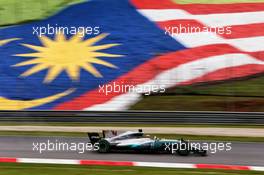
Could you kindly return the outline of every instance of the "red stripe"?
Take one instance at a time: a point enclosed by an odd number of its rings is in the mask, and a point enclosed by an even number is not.
[[[218,164],[220,165],[216,164],[215,165],[209,164],[196,164],[196,166],[195,164],[196,168],[203,169],[217,169],[232,170],[249,170],[251,169],[247,166],[243,166],[229,165],[222,165]]]
[[[225,13],[246,12],[263,11],[264,9],[264,3],[241,3],[221,4],[177,4],[169,0],[131,0],[131,2],[136,8],[141,9],[182,9],[187,11],[192,14],[206,14]]]
[[[0,158],[0,162],[3,163],[13,163],[17,162],[17,159],[15,158]]]
[[[227,33],[221,34],[219,34],[223,37],[228,39],[243,38],[252,37],[263,36],[264,34],[264,29],[263,31],[264,25],[264,23],[257,23],[259,24],[254,24],[242,25],[230,26],[232,27],[231,29],[232,33],[230,34],[225,34]]]
[[[130,0],[130,1],[136,8],[141,9],[174,9],[179,7],[179,5],[169,0],[157,0],[159,1],[155,0]]]
[[[260,23],[258,24],[239,25],[231,26],[226,26],[225,28],[225,32],[222,31],[216,33],[226,39],[245,38],[250,37],[263,36],[264,34],[264,23]],[[185,19],[183,20],[172,20],[160,22],[157,22],[158,26],[165,31],[166,31],[166,29],[170,31],[171,33],[174,32],[174,34],[181,33],[188,33],[195,32],[195,28],[199,28],[202,32],[204,29],[202,28],[207,27],[209,27],[203,24],[198,21],[190,19]],[[231,27],[230,29],[232,34],[228,34],[227,27]],[[215,32],[214,28],[212,28],[211,32]],[[193,30],[190,29],[193,28]],[[221,32],[223,33],[222,35]]]
[[[152,79],[157,75],[164,71],[178,66],[189,62],[212,56],[221,55],[231,53],[244,53],[233,47],[229,45],[225,44],[217,44],[215,45],[210,45],[193,48],[174,52],[170,53],[160,56],[156,57],[145,63],[135,68],[135,69],[128,73],[109,83],[110,85],[117,84],[124,84],[135,85],[144,83]],[[69,110],[67,109],[76,110],[81,110],[96,104],[101,104],[106,102],[117,96],[123,94],[120,92],[114,92],[106,95],[98,90],[100,89],[95,89],[97,90],[90,91],[70,101],[65,102],[55,107],[56,110]],[[228,79],[228,77],[225,78]]]
[[[260,60],[264,61],[264,51],[261,51],[257,52],[249,53],[250,55]]]
[[[232,79],[237,78],[244,77],[256,74],[263,73],[264,73],[264,65],[244,65],[242,66],[234,67],[222,69],[211,73],[209,73],[201,77],[194,79],[193,80],[181,83],[180,85],[188,85],[198,83],[203,83],[213,81],[219,81],[226,80],[228,76],[228,79]]]
[[[113,161],[105,161],[89,160],[80,160],[80,165],[95,165],[110,166],[134,166],[133,162],[129,162],[121,161],[123,162]]]
[[[240,66],[232,67],[221,69],[197,78],[186,82],[180,83],[180,85],[189,85],[197,83],[201,83],[213,81],[220,81],[224,80],[231,79],[239,78],[249,76],[257,74],[264,73],[264,65],[251,64],[249,65],[244,65]],[[264,51],[259,51],[261,52],[256,52],[246,53],[253,57],[260,60],[264,61]]]

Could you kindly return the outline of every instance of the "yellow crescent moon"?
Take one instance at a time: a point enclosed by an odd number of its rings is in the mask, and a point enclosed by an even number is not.
[[[21,110],[31,108],[42,105],[52,102],[58,99],[68,95],[72,93],[74,90],[75,89],[70,89],[61,93],[50,96],[43,98],[32,100],[26,101],[16,100],[12,100],[2,97],[0,97],[0,110]]]
[[[2,46],[9,43],[10,42],[17,40],[20,40],[20,38],[12,38],[10,39],[0,40],[0,46]]]

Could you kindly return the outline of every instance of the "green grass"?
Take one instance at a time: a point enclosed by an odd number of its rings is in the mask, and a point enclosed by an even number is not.
[[[173,0],[174,2],[182,4],[196,3],[209,4],[214,4],[229,3],[247,3],[260,2],[264,2],[264,0]]]
[[[220,82],[212,84],[204,84],[178,87],[167,91],[166,94],[162,94],[154,96],[147,96],[143,98],[144,99],[139,102],[130,108],[136,110],[154,110],[185,111],[228,111],[251,112],[264,112],[264,95],[263,91],[264,87],[264,76],[256,77],[249,79],[232,81]]]
[[[159,138],[174,139],[180,139],[182,138],[186,140],[197,140],[214,141],[230,141],[247,142],[264,142],[264,137],[243,137],[219,136],[215,136],[205,135],[201,136],[197,135],[189,135],[171,134],[150,134],[151,136],[155,136]]]
[[[233,81],[228,81],[216,83],[207,84],[203,85],[203,84],[199,85],[185,86],[175,88],[168,91],[170,93],[180,94],[193,95],[210,95],[225,96],[246,97],[264,97],[263,88],[264,90],[264,76],[259,76],[261,77],[254,77]]]
[[[52,15],[63,8],[70,4],[80,2],[83,0],[0,0],[0,26],[4,26],[29,21],[42,19]]]
[[[87,134],[82,132],[50,132],[46,131],[48,132],[30,131],[18,131],[20,132],[14,131],[0,131],[0,136],[60,136],[77,137],[87,137]]]
[[[83,0],[0,0],[0,26],[3,26],[15,24],[24,22],[29,21],[42,19],[52,15],[70,4],[85,1]],[[178,3],[184,3],[182,4],[191,3],[226,3],[249,2],[264,2],[264,0],[172,0]]]
[[[223,97],[217,96],[195,95],[170,95],[166,96],[153,96],[147,97],[131,107],[131,109],[136,110],[151,110],[155,111],[159,110],[172,111],[226,111],[249,112],[264,112],[264,98],[240,97]]]
[[[4,26],[9,25],[20,23],[28,21],[43,19],[47,17],[52,15],[70,4],[85,1],[83,0],[0,0],[0,26]],[[249,2],[264,2],[264,0],[172,0],[178,3],[184,3],[182,4],[191,3],[226,3]]]
[[[0,175],[30,175],[28,174],[37,175],[88,175],[86,174],[95,175],[159,175],[163,174],[170,175],[201,175],[239,175],[237,174],[246,175],[258,175],[263,174],[263,172],[251,171],[224,170],[211,170],[181,169],[157,168],[133,167],[122,167],[100,166],[90,166],[68,165],[53,165],[45,164],[47,165],[35,164],[13,164],[9,163],[9,164],[4,163],[0,165]]]
[[[171,134],[148,134],[152,137],[156,136],[156,137],[160,138],[173,139],[179,139],[183,138],[186,140],[201,140],[220,141],[231,141],[250,142],[264,142],[264,137],[244,137],[216,136],[205,135],[201,136],[197,135],[191,135]],[[0,131],[0,136],[58,136],[77,137],[87,137],[87,134],[82,132],[40,132],[22,131],[18,131],[20,132],[14,131]]]

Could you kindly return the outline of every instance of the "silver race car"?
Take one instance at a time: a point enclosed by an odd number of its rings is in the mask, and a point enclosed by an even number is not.
[[[190,142],[182,139],[176,140],[163,139],[153,138],[147,135],[146,136],[140,128],[137,132],[129,131],[118,134],[118,131],[103,131],[101,136],[99,133],[88,133],[89,138],[92,144],[98,144],[98,152],[102,153],[117,152],[127,152],[148,153],[168,153],[177,154],[182,156],[186,156],[190,154],[194,154],[203,156],[207,156],[207,151],[196,147],[193,147]]]

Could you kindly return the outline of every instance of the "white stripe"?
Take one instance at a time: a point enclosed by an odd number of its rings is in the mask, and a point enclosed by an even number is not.
[[[145,167],[155,167],[170,168],[196,168],[194,164],[178,163],[168,163],[152,162],[134,162],[134,166]]]
[[[166,71],[158,75],[155,79],[145,83],[145,85],[150,84],[166,85],[166,88],[168,88],[183,82],[189,81],[215,71],[226,68],[240,66],[250,64],[255,64],[264,65],[264,62],[256,59],[246,54],[223,54],[225,55],[213,56],[206,58],[201,59],[180,65],[180,66],[175,68],[168,71]]]
[[[173,35],[172,37],[182,44],[187,47],[194,47],[206,45],[215,44],[226,43],[222,38],[213,33],[205,32],[202,32],[198,33],[182,33],[177,35]]]
[[[62,159],[46,159],[30,158],[19,158],[18,157],[17,162],[24,163],[32,163],[47,164],[79,164],[79,160]]]
[[[250,166],[250,170],[259,171],[264,171],[264,167],[256,166]]]
[[[221,69],[251,64],[255,64],[264,65],[264,62],[256,59],[246,54],[224,54],[226,55],[215,56],[209,57],[186,63],[172,69],[163,72],[157,76],[153,79],[145,83],[137,86],[143,86],[156,85],[163,86],[163,85],[167,88],[174,86],[181,83],[195,79],[207,74]],[[140,100],[141,95],[135,92],[131,92],[116,97],[105,103],[92,106],[83,110],[102,110],[100,109],[109,110],[126,110],[130,106],[139,100]]]
[[[183,10],[178,9],[176,10],[172,9],[158,10],[151,9],[149,10],[138,10],[140,13],[150,19],[150,20],[158,22],[161,21],[175,20],[182,19],[190,19],[197,20],[211,27],[220,27],[234,25],[240,25],[256,23],[263,23],[264,21],[264,11],[252,12],[230,13],[215,14],[197,15],[193,15]]]
[[[244,38],[234,39],[224,40],[231,45],[236,47],[243,51],[253,52],[262,51],[264,50],[264,36],[260,36],[262,37],[254,37]]]
[[[138,12],[152,21],[159,22],[171,20],[184,19],[191,19],[193,15],[183,10],[178,9],[176,10],[154,10],[150,9],[148,10],[138,10]]]
[[[260,44],[264,42],[264,38],[263,36],[259,37],[241,38],[237,39],[224,39],[214,33],[206,32],[201,32],[199,33],[182,33],[177,35],[173,35],[172,37],[187,47],[195,47],[213,44],[220,44],[220,43],[224,44],[228,44],[233,46],[243,51],[252,52],[259,51],[263,51],[264,49],[264,44]]]

